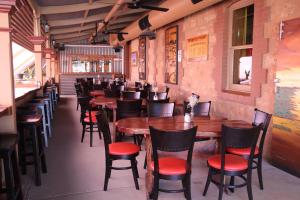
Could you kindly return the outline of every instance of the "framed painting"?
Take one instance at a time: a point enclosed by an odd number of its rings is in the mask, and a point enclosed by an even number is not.
[[[135,51],[131,53],[131,64],[132,66],[136,66],[137,64],[137,52]]]
[[[178,26],[174,26],[167,29],[166,28],[165,35],[165,63],[166,67],[165,74],[165,82],[168,83],[173,84],[177,84],[178,82]]]
[[[139,69],[138,67],[139,75],[139,80],[146,80],[146,39],[145,37],[141,37],[140,39],[139,37]]]

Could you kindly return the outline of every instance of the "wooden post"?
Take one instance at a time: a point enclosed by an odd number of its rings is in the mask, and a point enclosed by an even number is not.
[[[51,65],[51,57],[52,49],[48,48],[44,50],[44,51],[46,55],[46,75],[47,79],[54,77],[52,75],[53,67]]]
[[[15,133],[17,132],[16,125],[16,111],[15,107],[14,84],[13,62],[12,51],[12,47],[11,32],[13,31],[10,26],[10,12],[11,8],[15,5],[15,1],[8,1],[0,2],[0,47],[1,51],[0,56],[1,63],[0,72],[0,90],[1,96],[0,101],[0,105],[8,106],[11,107],[12,112],[11,115],[3,116],[0,119],[0,132],[8,132]]]

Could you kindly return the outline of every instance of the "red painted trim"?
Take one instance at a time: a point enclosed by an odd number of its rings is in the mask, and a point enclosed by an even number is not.
[[[0,27],[0,32],[13,32],[13,28],[8,28]]]
[[[43,36],[29,36],[27,37],[29,40],[30,41],[35,45],[41,45],[45,42],[46,38]]]

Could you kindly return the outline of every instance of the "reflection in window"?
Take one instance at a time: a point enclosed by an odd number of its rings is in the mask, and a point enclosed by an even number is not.
[[[233,84],[237,84],[250,85],[252,65],[252,48],[248,48],[250,49],[244,49],[234,50],[233,72]]]

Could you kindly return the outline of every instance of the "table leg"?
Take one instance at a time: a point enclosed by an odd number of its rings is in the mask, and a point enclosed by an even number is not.
[[[150,197],[152,192],[153,184],[153,177],[151,168],[152,156],[152,147],[150,135],[146,135],[145,138],[145,142],[147,161],[147,169],[145,178],[146,184],[145,182],[146,188],[146,199],[151,199]]]

